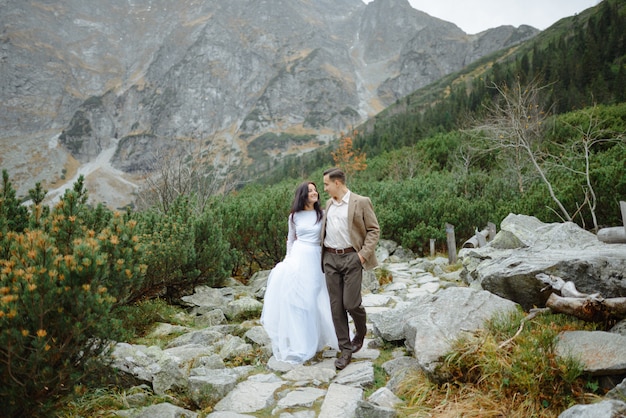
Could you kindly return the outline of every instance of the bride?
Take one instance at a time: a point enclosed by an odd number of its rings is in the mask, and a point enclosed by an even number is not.
[[[319,195],[315,183],[309,181],[302,184],[297,188],[288,220],[289,224],[286,257],[271,270],[268,278],[261,321],[271,340],[273,355],[277,360],[294,364],[301,364],[326,347],[338,349],[338,345],[331,316],[330,305],[324,274],[321,269],[321,256],[320,235],[323,212],[319,203]]]

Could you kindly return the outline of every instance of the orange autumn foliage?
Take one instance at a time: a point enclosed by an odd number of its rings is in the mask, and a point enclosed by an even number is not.
[[[353,174],[355,172],[365,170],[367,166],[366,161],[366,154],[353,150],[353,141],[352,136],[342,134],[340,139],[338,148],[335,151],[331,152],[335,165],[341,167],[347,175]],[[352,133],[355,135],[356,131]]]

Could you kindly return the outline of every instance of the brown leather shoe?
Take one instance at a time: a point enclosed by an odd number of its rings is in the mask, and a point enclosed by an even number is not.
[[[355,336],[351,342],[352,348],[352,353],[356,353],[357,352],[362,348],[365,336],[357,336],[359,335]]]
[[[336,359],[335,364],[336,368],[340,370],[342,370],[351,362],[352,354],[349,352],[343,352],[340,357]]]

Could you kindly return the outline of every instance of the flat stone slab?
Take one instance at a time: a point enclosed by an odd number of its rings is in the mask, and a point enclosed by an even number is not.
[[[276,390],[283,386],[285,383],[284,381],[272,382],[263,382],[247,380],[238,384],[235,389],[217,403],[214,409],[217,411],[229,411],[241,413],[252,413],[269,407],[275,404],[274,394]]]
[[[363,389],[334,383],[329,386],[328,391],[321,408],[320,413],[318,418],[348,418],[355,417],[355,412],[358,406],[359,401],[361,401],[363,397]]]
[[[577,359],[583,363],[584,367],[584,371],[594,375],[618,375],[626,372],[626,337],[614,333],[599,331],[569,331],[560,333],[556,347],[556,353],[561,356],[570,356]]]

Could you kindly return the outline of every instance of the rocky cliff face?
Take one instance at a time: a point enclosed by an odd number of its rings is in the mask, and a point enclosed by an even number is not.
[[[145,156],[183,147],[210,150],[213,164],[228,156],[229,163],[262,164],[286,154],[311,150],[373,115],[397,99],[494,51],[536,35],[537,30],[527,27],[500,27],[470,37],[454,25],[411,8],[407,0],[376,0],[366,5],[359,0],[208,0],[149,1],[109,0],[86,3],[81,0],[43,0],[18,2],[0,1],[0,140],[3,144],[0,165],[8,169],[20,195],[41,180],[49,190],[60,187],[79,173],[92,176],[87,188],[112,206],[131,200],[127,191],[101,185],[123,177],[126,182],[141,184],[139,174],[152,170],[156,160]],[[102,162],[102,152],[115,149],[110,160]],[[272,143],[262,144],[268,133],[274,133]],[[247,147],[253,142],[258,152],[251,156]]]

